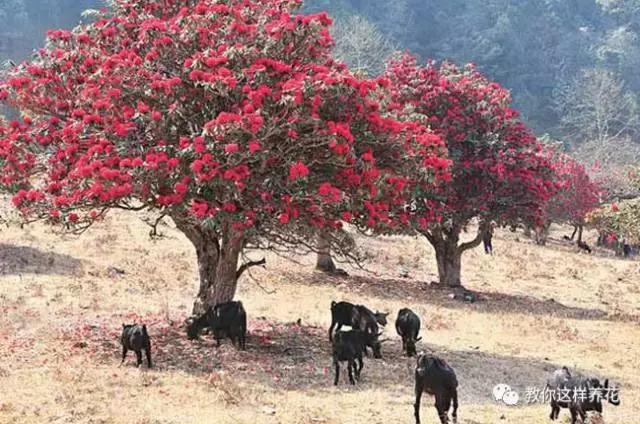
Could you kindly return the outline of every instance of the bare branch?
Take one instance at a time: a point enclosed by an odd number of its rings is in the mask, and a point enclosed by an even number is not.
[[[259,266],[263,266],[266,264],[266,260],[267,259],[263,258],[261,260],[255,261],[249,261],[242,264],[239,268],[236,273],[236,279],[239,279],[243,273],[247,270],[252,267]]]

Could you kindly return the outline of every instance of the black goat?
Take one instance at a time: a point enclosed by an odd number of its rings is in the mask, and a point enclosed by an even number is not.
[[[332,340],[334,330],[339,331],[343,325],[348,325],[355,329],[358,328],[364,331],[368,328],[371,329],[375,328],[377,334],[377,324],[384,326],[387,324],[387,319],[388,313],[384,313],[376,311],[375,313],[363,305],[355,305],[346,301],[339,302],[331,301],[331,315],[332,321],[329,330],[329,339]]]
[[[218,348],[220,345],[220,340],[226,337],[230,338],[235,347],[236,343],[242,350],[246,349],[246,340],[247,318],[245,309],[240,301],[229,302],[218,304],[214,307],[207,310],[204,314],[199,317],[187,319],[187,334],[189,339],[196,339],[202,329],[208,327],[212,329]]]
[[[371,335],[357,329],[348,331],[337,331],[334,336],[332,341],[333,353],[333,364],[335,368],[334,386],[338,384],[340,371],[340,362],[347,361],[349,379],[351,384],[355,384],[355,379],[359,380],[361,371],[363,367],[363,355],[366,351],[366,347]],[[356,360],[358,363],[356,366]]]
[[[592,253],[592,249],[590,247],[587,243],[582,241],[578,241],[577,244],[578,247],[583,250],[589,253]]]
[[[378,324],[381,322],[387,323],[386,317],[389,313],[382,313],[378,312],[374,313],[363,305],[356,305],[346,302],[331,302],[332,323],[329,329],[329,337],[331,341],[333,340],[334,328],[338,332],[343,325],[348,325],[355,329],[361,330],[368,335],[366,342],[366,346],[372,348],[374,358],[382,358],[381,353],[381,343],[387,340],[379,340],[379,336],[382,334],[379,330]],[[368,355],[366,347],[363,352],[365,356]]]
[[[151,351],[151,345],[150,338],[147,331],[146,325],[140,325],[136,324],[126,325],[123,322],[122,327],[121,341],[122,347],[122,359],[121,364],[124,362],[129,349],[135,351],[137,360],[136,365],[138,368],[142,363],[142,350],[145,350],[148,368],[152,368]]]
[[[402,348],[406,353],[406,355],[410,357],[416,355],[416,342],[422,339],[422,338],[418,336],[421,324],[420,319],[414,312],[407,308],[404,308],[399,311],[395,324],[396,330],[402,339]]]
[[[557,419],[561,408],[569,408],[571,415],[571,423],[576,424],[579,415],[582,422],[586,422],[586,413],[590,411],[595,411],[602,414],[602,400],[605,399],[615,406],[620,405],[618,388],[610,388],[608,379],[607,378],[602,386],[598,378],[588,378],[580,374],[572,375],[566,366],[555,371],[547,381],[547,387],[550,391],[551,395],[550,403],[551,409],[550,419],[553,420]]]
[[[415,424],[420,424],[420,402],[423,391],[435,396],[435,404],[441,424],[448,424],[448,412],[453,402],[452,418],[456,423],[458,406],[457,389],[458,383],[456,375],[453,369],[443,360],[435,356],[423,354],[418,357],[415,373],[415,394],[416,398],[414,406]]]

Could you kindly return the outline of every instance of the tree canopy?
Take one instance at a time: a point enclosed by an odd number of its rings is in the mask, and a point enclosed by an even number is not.
[[[73,29],[49,31],[47,44],[32,60],[14,68],[0,88],[0,99],[23,112],[24,118],[3,131],[4,183],[19,188],[12,201],[25,213],[82,230],[113,208],[134,210],[153,209],[172,218],[197,249],[201,267],[201,298],[206,304],[230,299],[235,291],[237,258],[245,248],[308,247],[314,229],[339,228],[345,220],[372,227],[391,224],[390,209],[404,203],[403,190],[397,190],[403,176],[393,176],[401,160],[419,154],[423,168],[410,177],[428,186],[447,174],[448,160],[440,157],[442,141],[419,122],[395,120],[383,111],[380,99],[386,81],[359,79],[331,58],[330,18],[325,14],[293,16],[299,2],[294,0],[230,1],[200,1],[192,9],[154,0],[117,0],[93,22]],[[352,246],[334,246],[347,255]]]
[[[404,111],[405,115],[417,114],[426,117],[432,130],[444,140],[451,162],[451,178],[439,188],[437,199],[420,189],[412,190],[412,208],[417,210],[415,228],[435,247],[441,283],[460,285],[460,256],[465,250],[477,246],[491,221],[506,223],[518,220],[539,221],[542,217],[544,204],[555,191],[552,163],[545,155],[541,145],[530,130],[519,120],[518,114],[510,105],[511,100],[507,90],[486,78],[471,65],[461,68],[449,63],[420,65],[415,57],[407,54],[391,62],[385,75],[391,80],[392,108]],[[480,223],[477,236],[471,241],[460,244],[460,235],[475,218]],[[435,209],[439,212],[437,220],[428,219]]]

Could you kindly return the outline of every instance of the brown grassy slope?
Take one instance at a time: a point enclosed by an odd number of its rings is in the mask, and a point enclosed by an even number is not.
[[[480,293],[484,300],[473,305],[448,298],[449,292],[428,286],[435,276],[432,252],[423,241],[409,238],[385,238],[362,241],[373,258],[368,272],[349,269],[353,276],[339,281],[313,272],[313,258],[296,258],[297,263],[267,254],[268,268],[251,271],[253,279],[244,277],[239,294],[250,316],[250,335],[247,352],[237,352],[227,342],[217,351],[208,336],[195,343],[186,341],[182,327],[196,288],[196,263],[189,242],[169,227],[162,228],[168,238],[155,243],[148,240],[148,230],[134,215],[114,214],[80,238],[59,236],[41,225],[3,230],[0,237],[0,422],[28,423],[412,423],[413,360],[401,356],[399,340],[390,324],[384,334],[392,340],[383,347],[384,360],[366,360],[362,383],[350,388],[343,373],[340,385],[334,389],[327,335],[330,301],[342,299],[361,302],[392,313],[392,322],[399,307],[410,306],[423,317],[423,349],[437,353],[454,365],[460,381],[460,423],[548,423],[548,406],[536,405],[511,408],[493,403],[490,397],[493,385],[504,382],[523,392],[528,385],[542,387],[548,371],[563,364],[613,379],[622,386],[622,406],[605,406],[606,424],[640,424],[640,276],[638,263],[608,257],[601,252],[589,257],[558,241],[543,249],[510,232],[499,232],[494,243],[496,256],[485,256],[480,249],[465,254],[463,276],[468,287]],[[119,367],[119,323],[145,320],[154,339],[154,370],[136,370],[131,354],[125,366]],[[438,422],[430,398],[423,401],[423,423]],[[400,278],[400,270],[409,270],[410,278]],[[108,269],[111,265],[124,270],[123,275]]]

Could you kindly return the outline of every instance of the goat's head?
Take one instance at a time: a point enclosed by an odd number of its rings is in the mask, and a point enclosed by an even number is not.
[[[389,314],[390,313],[385,313],[377,311],[376,311],[374,315],[376,320],[380,325],[385,326],[387,325],[387,317]]]
[[[585,380],[586,387],[579,387],[582,389],[586,388],[587,394],[585,402],[591,404],[591,408],[597,412],[602,414],[602,399],[606,394],[603,387],[598,378],[589,378]]]
[[[191,316],[185,320],[185,326],[188,339],[192,340],[197,339],[201,328],[199,324],[199,320],[196,316]]]
[[[369,345],[372,349],[374,358],[378,359],[382,359],[381,349],[382,343],[383,343],[389,340],[385,339],[381,340],[378,338],[382,335],[382,331],[378,333],[368,333],[369,341]]]

